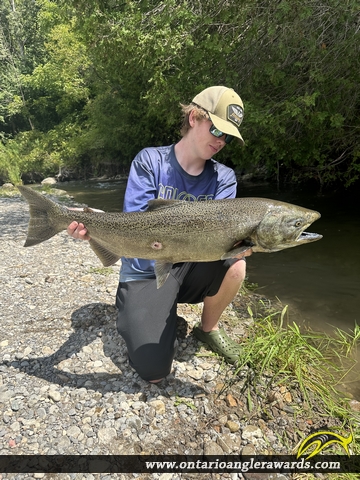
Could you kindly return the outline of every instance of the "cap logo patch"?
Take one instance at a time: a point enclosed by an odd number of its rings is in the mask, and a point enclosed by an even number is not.
[[[234,104],[229,104],[227,108],[227,119],[233,123],[239,128],[242,122],[244,114],[243,108],[241,106]]]

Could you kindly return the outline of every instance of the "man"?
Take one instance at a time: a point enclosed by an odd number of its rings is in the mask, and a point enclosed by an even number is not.
[[[223,329],[219,329],[218,322],[221,314],[237,293],[245,277],[245,262],[242,257],[252,254],[250,250],[239,257],[226,261],[175,264],[163,286],[157,290],[153,261],[123,258],[116,301],[119,310],[117,328],[127,345],[130,363],[143,379],[156,383],[169,374],[175,353],[177,314],[177,303],[204,303],[200,324],[194,328],[194,335],[230,363],[235,363],[239,357],[240,346],[229,338]],[[132,162],[124,202],[124,211],[146,211],[148,201],[155,198],[174,199],[190,201],[213,200],[236,197],[236,178],[233,170],[211,159],[235,137],[243,144],[239,128],[243,118],[243,102],[233,89],[222,86],[214,86],[201,91],[189,105],[182,105],[183,115],[182,137],[179,142],[171,146],[147,148],[141,151]],[[89,239],[85,226],[72,221],[67,232],[75,238]]]

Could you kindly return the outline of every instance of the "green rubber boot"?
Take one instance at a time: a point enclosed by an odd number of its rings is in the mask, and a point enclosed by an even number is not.
[[[239,360],[240,354],[242,349],[240,345],[234,341],[230,339],[226,333],[223,328],[209,332],[205,332],[201,329],[200,324],[197,324],[193,330],[194,335],[197,339],[206,344],[215,352],[223,356],[227,363],[234,364]]]

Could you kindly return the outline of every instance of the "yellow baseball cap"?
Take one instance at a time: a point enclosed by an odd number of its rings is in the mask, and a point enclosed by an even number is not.
[[[244,108],[243,103],[240,97],[233,89],[222,86],[215,86],[207,88],[194,97],[192,102],[206,110],[209,114],[209,116],[216,128],[226,134],[228,134],[238,138],[244,146],[244,141],[238,129],[242,122],[244,114]]]

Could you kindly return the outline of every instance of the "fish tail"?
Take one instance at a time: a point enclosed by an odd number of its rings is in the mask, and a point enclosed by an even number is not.
[[[22,186],[18,186],[21,193],[29,203],[30,218],[27,236],[24,246],[26,247],[36,245],[49,239],[58,233],[65,229],[61,222],[55,223],[52,219],[56,211],[62,212],[63,208],[29,187]]]

